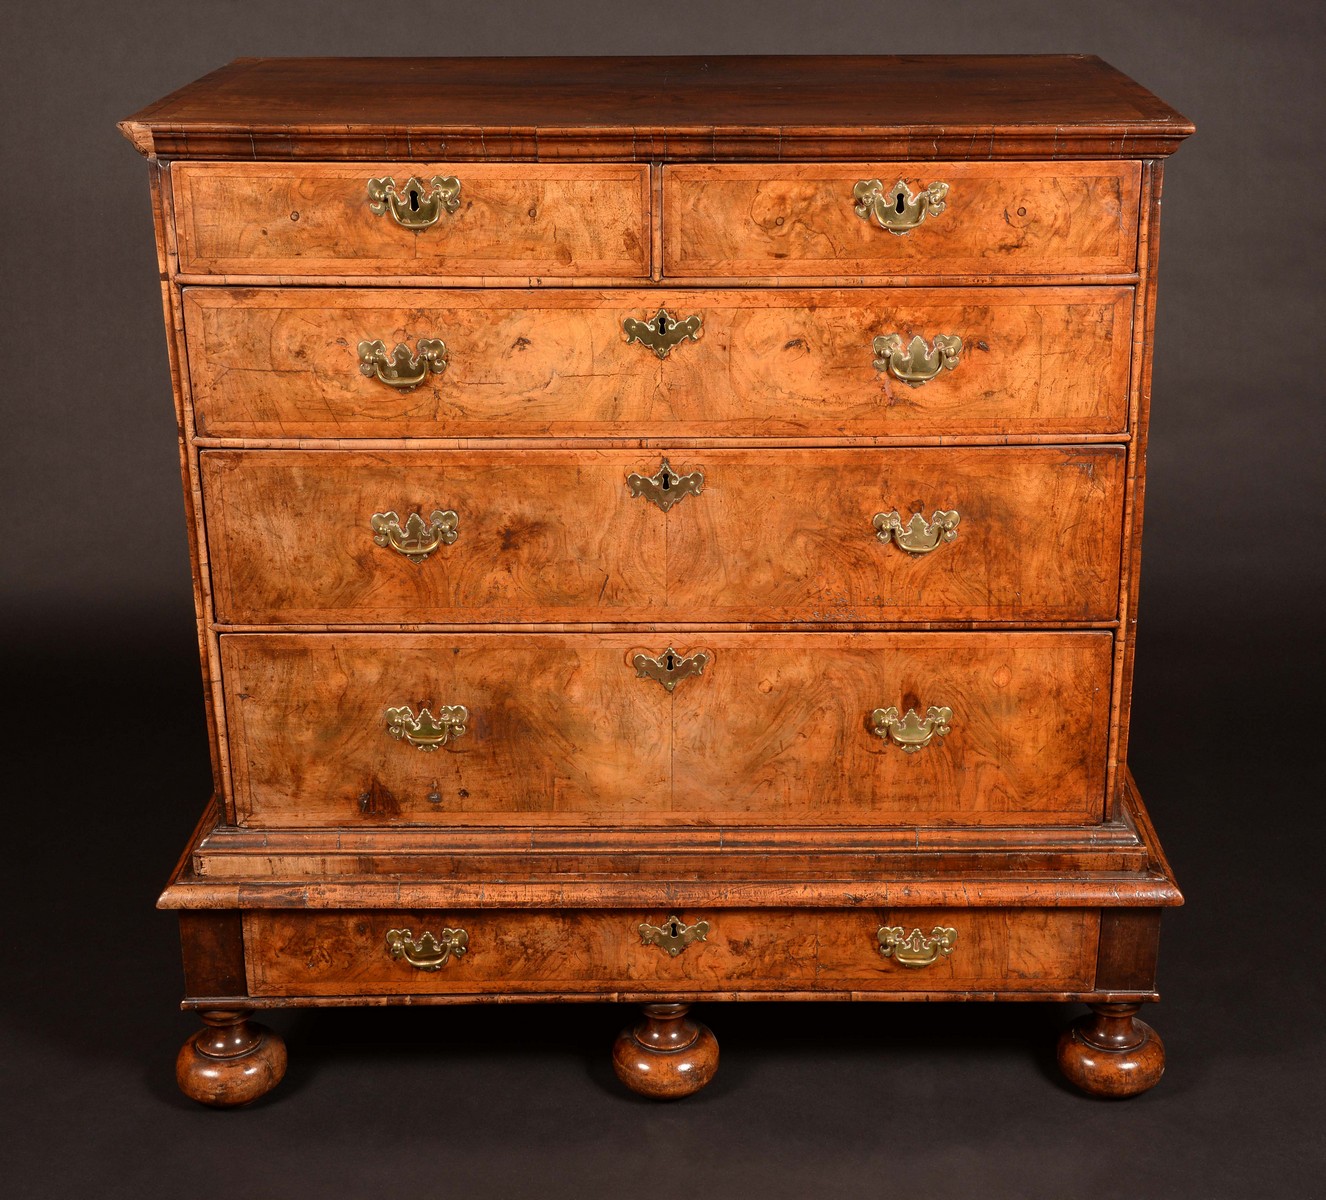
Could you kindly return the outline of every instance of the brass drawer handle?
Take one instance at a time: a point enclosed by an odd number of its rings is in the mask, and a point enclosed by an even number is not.
[[[640,679],[652,679],[660,683],[669,693],[673,692],[680,682],[689,677],[701,675],[712,657],[702,650],[685,657],[681,655],[670,646],[656,658],[641,653],[634,656],[632,662]]]
[[[646,477],[634,472],[629,475],[626,481],[632,497],[643,497],[665,512],[689,495],[700,496],[705,479],[703,471],[698,469],[685,475],[680,475],[673,471],[667,459],[663,457],[659,471],[654,476]]]
[[[695,941],[706,941],[710,926],[707,921],[700,921],[690,926],[685,925],[676,915],[670,915],[661,927],[642,922],[637,928],[643,945],[654,945],[666,951],[670,957],[675,957]]]
[[[441,339],[419,339],[416,344],[416,350],[413,354],[405,343],[398,343],[389,354],[382,340],[366,340],[358,343],[357,351],[361,373],[395,389],[409,391],[423,383],[429,374],[443,372],[447,365],[447,348]]]
[[[955,539],[961,518],[958,510],[936,510],[928,523],[921,513],[915,513],[904,523],[898,510],[874,514],[873,521],[877,539],[884,544],[893,543],[900,549],[912,555],[926,554]]]
[[[411,513],[402,527],[397,512],[374,513],[370,519],[370,526],[374,534],[373,541],[380,546],[390,548],[416,564],[422,563],[441,546],[454,544],[458,537],[458,516],[453,510],[433,510],[426,524],[419,512]]]
[[[386,934],[386,947],[392,960],[403,960],[415,969],[423,971],[437,971],[444,967],[453,955],[458,958],[466,953],[468,948],[468,932],[462,928],[443,928],[437,935],[425,930],[417,940],[409,929],[391,929]]]
[[[682,320],[675,319],[661,307],[654,316],[642,321],[628,317],[623,323],[623,329],[627,336],[627,344],[638,342],[653,351],[659,359],[663,359],[684,340],[697,341],[702,324],[702,317],[696,314]]]
[[[460,205],[461,182],[454,176],[432,176],[427,186],[416,176],[411,176],[399,190],[393,177],[370,178],[368,182],[369,208],[375,215],[389,214],[398,225],[416,232],[434,225],[444,213],[454,213]]]
[[[950,927],[935,927],[927,937],[918,927],[906,934],[904,927],[892,926],[881,926],[877,932],[880,953],[885,957],[891,957],[901,966],[917,969],[930,966],[952,952],[957,940],[957,931]]]
[[[901,334],[891,333],[876,337],[873,342],[874,359],[873,364],[877,370],[886,371],[909,386],[918,387],[934,378],[944,370],[954,370],[958,364],[963,343],[960,337],[953,335],[935,335],[931,347],[917,334],[905,346]]]
[[[945,706],[930,706],[923,719],[913,707],[900,717],[897,707],[875,709],[870,716],[871,731],[885,741],[891,741],[909,755],[929,746],[934,741],[941,741],[951,730],[952,710]]]
[[[385,713],[386,731],[393,738],[404,741],[422,751],[429,752],[435,751],[465,734],[470,713],[464,705],[440,706],[435,716],[427,707],[421,708],[417,717],[409,706],[390,708]]]
[[[858,181],[853,190],[856,214],[866,220],[873,220],[883,228],[897,235],[905,234],[922,223],[927,216],[938,216],[945,208],[950,185],[944,182],[931,183],[918,193],[912,193],[905,180],[900,179],[886,191],[879,179]]]

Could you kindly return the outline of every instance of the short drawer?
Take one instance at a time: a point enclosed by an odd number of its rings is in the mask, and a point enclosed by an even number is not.
[[[209,450],[199,456],[217,621],[240,625],[480,623],[567,621],[734,621],[1109,620],[1117,610],[1124,467],[1123,447],[1107,446],[785,450],[687,450],[668,455],[627,450],[487,450],[467,451]]]
[[[1102,820],[1113,641],[1111,633],[651,633],[226,634],[219,639],[234,798],[239,823],[257,827],[420,825],[667,825],[693,823],[761,825],[1067,825]]]
[[[184,273],[268,277],[396,277],[437,276],[509,278],[647,278],[650,258],[648,167],[633,165],[478,164],[336,164],[178,163],[171,168],[180,271]],[[375,181],[395,181],[393,191],[383,200]],[[406,187],[411,178],[422,185],[422,194]]]
[[[672,994],[1007,991],[1026,994],[1089,991],[1094,981],[1100,913],[1088,909],[722,910],[677,914],[662,910],[591,911],[293,912],[249,911],[243,917],[249,988],[255,996],[466,995],[500,985],[505,993],[607,993]]]
[[[1136,266],[1140,173],[1139,162],[769,164],[676,165],[663,168],[664,276],[928,276],[1084,275],[1132,272]],[[864,198],[865,186],[876,180],[881,189]],[[934,202],[924,199],[933,184]]]
[[[236,438],[661,437],[1001,437],[1120,433],[1126,425],[1134,288],[1085,286],[810,290],[448,290],[189,287],[183,297],[196,428],[204,436]],[[656,320],[660,308],[677,321],[699,320],[697,329],[663,352],[627,335],[632,323]]]

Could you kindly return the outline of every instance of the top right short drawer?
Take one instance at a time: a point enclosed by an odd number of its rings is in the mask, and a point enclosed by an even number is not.
[[[1136,269],[1141,164],[1127,161],[1077,162],[770,164],[675,165],[664,168],[663,274],[670,277],[832,277],[845,283],[854,277],[947,276],[995,279],[1014,276],[1093,276],[1131,273]]]

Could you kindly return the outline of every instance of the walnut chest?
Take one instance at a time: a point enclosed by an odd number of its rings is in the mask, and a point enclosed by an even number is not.
[[[253,1011],[281,1006],[600,998],[644,1005],[612,1055],[622,1081],[647,1095],[678,1096],[704,1086],[719,1061],[715,1036],[687,1012],[694,1002],[747,999],[1055,999],[1092,1005],[1058,1047],[1067,1077],[1096,1094],[1133,1094],[1161,1077],[1164,1049],[1137,1009],[1154,998],[1160,910],[1181,900],[1126,767],[1163,160],[1193,129],[1180,115],[1097,58],[464,59],[239,60],[143,110],[121,127],[150,163],[161,285],[180,436],[216,791],[162,899],[181,921],[187,1004],[205,1024],[178,1057],[180,1086],[209,1104],[244,1103],[280,1080],[286,1049]]]

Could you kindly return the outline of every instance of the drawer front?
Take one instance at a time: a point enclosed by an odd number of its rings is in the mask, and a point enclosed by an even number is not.
[[[1112,641],[1110,633],[637,633],[229,634],[219,640],[238,820],[252,826],[682,824],[692,822],[762,825],[851,824],[1063,825],[1102,819]]]
[[[1117,611],[1124,450],[1116,446],[865,450],[694,450],[674,453],[664,474],[661,454],[632,451],[205,451],[200,457],[217,621],[236,624],[391,624],[616,620],[721,621],[1108,620]]]
[[[1093,988],[1099,925],[1098,909],[721,910],[683,914],[682,928],[668,924],[672,913],[661,910],[385,912],[245,912],[244,931],[250,992],[260,996],[467,994],[500,985],[504,992],[631,992],[667,994],[800,991],[949,992],[1000,990],[1049,993]],[[643,939],[658,929],[665,945]],[[686,941],[674,956],[666,947]]]
[[[989,163],[725,164],[664,167],[664,276],[938,276],[1083,275],[1129,272],[1135,270],[1141,164],[1134,162]],[[901,179],[913,198],[935,183],[948,184],[941,211],[928,211],[913,227],[897,233],[881,224],[874,207],[857,203],[856,184],[878,179],[886,191]],[[902,222],[917,214],[904,194]]]
[[[650,253],[648,167],[634,165],[460,164],[314,164],[178,163],[171,168],[180,268],[185,273],[285,277],[455,276],[505,278],[648,277]],[[438,210],[434,224],[416,230],[399,223],[388,202],[381,213],[372,210],[369,180],[392,178],[401,190],[412,175],[430,187],[432,178],[460,180],[455,211]]]
[[[388,438],[514,436],[905,437],[1002,436],[1121,432],[1126,424],[1133,288],[1115,287],[709,291],[224,289],[193,287],[183,293],[197,431],[207,436],[255,438]],[[629,340],[623,323],[655,315],[661,306],[679,320],[699,316],[697,340],[681,342],[663,358],[642,342]],[[442,363],[419,357],[422,340],[444,343]],[[937,338],[961,339],[951,362],[935,352]],[[876,351],[876,339],[900,338],[904,353]],[[398,369],[392,353],[402,343],[415,367]],[[923,349],[907,357],[917,336]],[[360,346],[382,343],[377,355]]]

